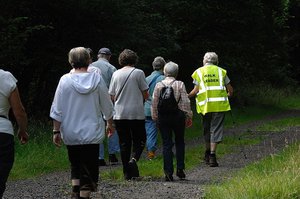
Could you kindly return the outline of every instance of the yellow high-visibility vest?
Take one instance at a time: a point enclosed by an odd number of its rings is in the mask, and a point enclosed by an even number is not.
[[[198,82],[199,90],[196,97],[196,108],[198,113],[202,113],[204,115],[209,112],[220,112],[227,111],[231,110],[227,94],[226,88],[224,84],[224,79],[226,75],[226,70],[223,69],[215,65],[206,65],[199,68],[191,75],[193,79]]]

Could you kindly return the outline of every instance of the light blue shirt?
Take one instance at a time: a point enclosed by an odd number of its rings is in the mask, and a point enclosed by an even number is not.
[[[93,66],[99,68],[101,72],[102,77],[108,89],[110,84],[110,83],[112,76],[112,75],[117,69],[105,59],[104,58],[100,58],[95,62],[91,63],[90,66]]]
[[[144,113],[146,117],[151,117],[151,111],[152,97],[154,89],[157,83],[165,79],[165,76],[164,76],[162,71],[158,71],[154,70],[146,79],[146,81],[149,87],[149,97],[147,101],[145,102],[144,107]],[[156,78],[157,76],[157,78],[154,83],[153,80],[155,78]],[[148,84],[152,83],[151,84],[151,85]]]

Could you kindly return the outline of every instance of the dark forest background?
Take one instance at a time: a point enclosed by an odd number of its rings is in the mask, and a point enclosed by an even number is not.
[[[0,0],[0,68],[12,72],[17,79],[23,102],[29,115],[38,118],[47,118],[56,87],[60,77],[71,69],[67,61],[67,53],[71,48],[81,46],[92,48],[96,54],[100,47],[108,47],[113,51],[112,64],[119,68],[117,61],[118,55],[125,47],[136,51],[140,58],[137,67],[143,69],[147,76],[152,70],[151,64],[154,57],[160,55],[179,64],[180,69],[179,79],[184,81],[189,92],[192,88],[192,80],[190,76],[195,69],[201,66],[203,55],[208,51],[215,51],[219,56],[219,65],[226,69],[238,96],[239,92],[246,93],[251,87],[264,86],[271,86],[276,89],[293,88],[299,87],[300,72],[299,57],[300,26],[299,22],[300,0],[233,0],[229,1],[221,0],[166,0],[162,1],[142,0],[55,0],[49,1],[39,0]],[[246,94],[234,102],[238,104],[245,103]]]

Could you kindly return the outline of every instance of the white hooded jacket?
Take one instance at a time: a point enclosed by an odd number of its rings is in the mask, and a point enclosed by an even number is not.
[[[105,125],[102,114],[106,120],[112,117],[113,113],[113,106],[105,84],[100,74],[92,72],[85,73],[69,73],[62,76],[57,87],[55,95],[50,112],[50,117],[62,123],[60,129],[63,141],[67,145],[95,144],[99,144],[104,139],[105,133]]]

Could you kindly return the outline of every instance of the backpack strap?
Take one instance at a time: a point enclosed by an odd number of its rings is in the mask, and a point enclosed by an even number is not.
[[[176,79],[173,80],[168,86],[172,86],[173,83],[176,82]],[[178,101],[177,101],[177,105],[181,99],[181,95],[179,97]],[[160,83],[162,83],[164,87],[167,87],[162,81]],[[174,90],[174,89],[173,89]],[[174,97],[175,97],[175,96]],[[176,98],[175,99],[176,99]]]
[[[170,84],[166,85],[161,81],[160,83],[162,83],[164,87],[171,86],[172,86],[172,85],[176,80],[175,78]]]

